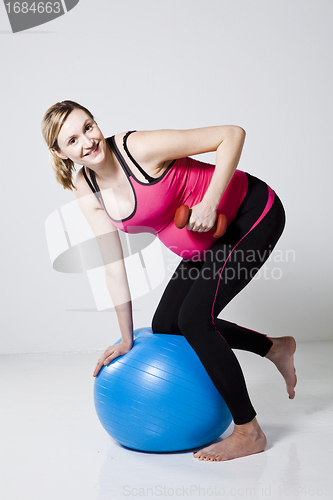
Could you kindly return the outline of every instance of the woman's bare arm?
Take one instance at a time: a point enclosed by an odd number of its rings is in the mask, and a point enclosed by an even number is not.
[[[132,348],[133,342],[133,329],[132,306],[122,248],[119,236],[117,229],[110,220],[91,191],[84,178],[81,169],[76,177],[76,189],[75,193],[81,210],[86,218],[95,235],[104,264],[106,284],[115,308],[122,337],[122,341],[118,344],[108,347],[99,359],[94,372],[94,377],[98,374],[101,368],[104,364],[108,364],[117,357],[127,352]]]
[[[139,131],[134,134],[130,135],[127,142],[130,150],[138,162],[147,165],[154,166],[165,161],[208,152],[217,151],[218,147],[225,141],[237,135],[242,137],[246,136],[243,128],[233,125],[222,125],[220,126],[215,126],[183,130],[171,130]]]

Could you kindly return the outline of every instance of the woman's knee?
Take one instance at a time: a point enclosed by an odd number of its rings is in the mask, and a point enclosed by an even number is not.
[[[159,315],[156,311],[155,313],[152,320],[152,329],[153,333],[163,333],[162,331],[164,326],[163,323],[161,315]]]
[[[157,310],[154,315],[152,321],[152,329],[153,333],[163,333],[170,334],[172,329],[172,322],[169,317],[168,314],[163,314],[161,311]]]

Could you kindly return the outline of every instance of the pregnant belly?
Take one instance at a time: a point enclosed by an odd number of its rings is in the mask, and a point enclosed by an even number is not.
[[[184,259],[196,261],[205,260],[205,251],[209,249],[216,240],[213,236],[213,231],[201,233],[188,230],[186,227],[178,230],[172,221],[168,226],[158,233],[158,237],[161,241],[164,244],[172,251]]]

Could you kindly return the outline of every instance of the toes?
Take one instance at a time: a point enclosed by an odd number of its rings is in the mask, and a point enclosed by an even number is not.
[[[218,456],[220,455],[207,455],[209,456],[204,456],[203,460],[208,461],[219,461],[222,459]]]
[[[205,448],[207,449],[198,450],[198,451],[193,453],[194,458],[196,458],[202,461],[219,461],[223,459],[217,454],[216,455],[216,451]]]
[[[203,459],[201,458],[206,457],[208,449],[206,448],[199,450],[198,451],[193,453],[193,454],[195,457],[196,458]]]
[[[217,456],[212,454],[210,454],[205,453],[199,454],[199,452],[196,452],[192,454],[195,456],[193,457],[197,458],[202,461],[214,461],[217,459],[218,461],[222,459]]]
[[[197,458],[202,461],[205,460],[207,460],[207,456],[204,453],[196,452],[194,454],[193,452],[194,458]]]

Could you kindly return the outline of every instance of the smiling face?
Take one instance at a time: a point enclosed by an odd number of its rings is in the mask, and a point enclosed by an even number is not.
[[[81,109],[74,109],[68,116],[66,120],[62,126],[57,138],[57,141],[60,151],[51,148],[53,152],[63,159],[70,158],[74,163],[87,166],[93,168],[105,160],[107,152],[107,145],[102,133],[95,121],[91,119],[87,113]]]

